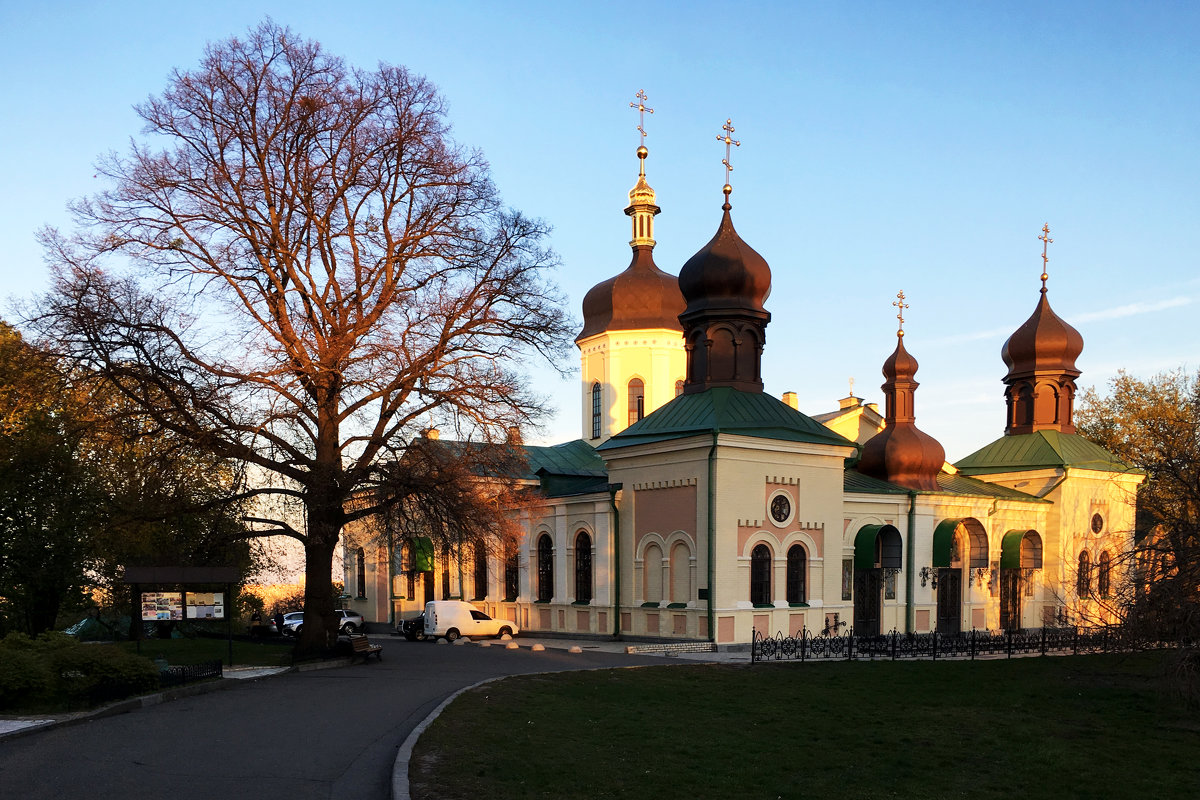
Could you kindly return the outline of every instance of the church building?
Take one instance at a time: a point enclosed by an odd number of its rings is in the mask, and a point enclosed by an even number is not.
[[[905,348],[903,292],[897,297],[901,330],[883,368],[884,414],[850,394],[833,413],[807,417],[790,392],[782,400],[764,393],[760,363],[769,324],[770,267],[735,230],[728,182],[715,234],[673,277],[654,263],[656,196],[646,179],[647,148],[638,147],[639,173],[625,212],[632,220],[632,258],[626,270],[594,286],[583,299],[583,327],[576,339],[582,366],[580,439],[553,446],[524,446],[528,469],[521,478],[538,500],[517,510],[523,537],[509,552],[434,553],[345,535],[347,604],[370,621],[392,623],[419,613],[428,599],[462,598],[495,617],[516,621],[523,632],[747,643],[759,634],[929,632],[1033,628],[1103,619],[1103,600],[1114,586],[1116,556],[1132,543],[1135,489],[1143,476],[1074,431],[1072,416],[1082,336],[1050,308],[1045,270],[1034,313],[1003,344],[1006,415],[1003,436],[951,466],[940,443],[917,427],[917,359]]]

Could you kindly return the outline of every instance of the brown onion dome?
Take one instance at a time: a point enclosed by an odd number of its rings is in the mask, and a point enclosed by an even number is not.
[[[1001,356],[1008,368],[1007,379],[1032,375],[1036,373],[1047,372],[1076,376],[1080,374],[1075,363],[1083,349],[1083,339],[1080,333],[1056,314],[1049,304],[1044,285],[1039,302],[1033,313],[1009,338],[1002,347]]]
[[[722,219],[714,237],[685,263],[680,272],[678,283],[687,304],[685,315],[710,309],[731,309],[747,311],[753,314],[767,314],[763,304],[770,294],[771,272],[766,260],[742,239],[735,230],[730,215],[730,206],[726,202]]]
[[[920,430],[915,424],[914,400],[915,390],[919,385],[914,378],[918,365],[917,360],[905,349],[901,330],[895,352],[884,362],[883,373],[886,380],[882,386],[886,400],[885,428],[865,443],[857,467],[861,473],[911,489],[933,491],[939,488],[937,478],[945,462],[945,450],[935,438]]]
[[[640,245],[634,247],[631,263],[623,272],[596,285],[586,293],[583,303],[584,328],[576,338],[577,342],[604,331],[658,328],[682,331],[679,317],[685,306],[677,279],[657,267],[653,260],[652,247]]]

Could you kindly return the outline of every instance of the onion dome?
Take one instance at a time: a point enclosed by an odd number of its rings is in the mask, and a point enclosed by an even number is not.
[[[728,199],[731,188],[726,184],[722,218],[715,236],[686,262],[680,273],[679,285],[687,305],[680,317],[688,353],[687,376],[683,390],[685,394],[702,392],[712,387],[725,386],[751,392],[762,392],[761,355],[765,342],[765,328],[771,319],[763,304],[770,294],[771,272],[766,260],[740,237],[733,226]]]
[[[631,262],[623,272],[592,287],[585,296],[583,303],[584,326],[575,342],[606,331],[648,329],[683,330],[678,319],[685,306],[676,278],[658,268],[653,259],[653,219],[661,210],[655,203],[656,195],[645,179],[645,160],[649,151],[642,145],[637,152],[641,166],[637,183],[629,193],[630,204],[624,212],[632,218],[633,238],[630,243],[633,250]]]
[[[915,424],[914,397],[918,382],[914,381],[919,362],[905,349],[903,341],[904,331],[898,330],[896,349],[883,365],[885,382],[882,386],[886,401],[885,428],[865,443],[857,466],[858,472],[911,489],[933,491],[939,488],[937,478],[945,462],[945,450],[935,438],[920,430]],[[902,321],[904,294],[898,294]]]
[[[679,285],[687,305],[686,315],[713,308],[725,308],[757,314],[766,314],[764,303],[770,293],[771,273],[766,260],[739,236],[732,223],[729,203],[723,205],[724,213],[716,234],[706,245],[688,260],[680,271]]]
[[[1032,315],[1012,334],[1002,347],[1001,357],[1009,368],[1006,381],[1046,371],[1069,374],[1075,377],[1081,374],[1074,363],[1083,350],[1083,339],[1080,333],[1056,314],[1049,304],[1045,287],[1042,287],[1040,300]]]
[[[1002,347],[1001,356],[1008,368],[1004,379],[1008,412],[1006,434],[1015,435],[1030,433],[1040,430],[1054,430],[1065,433],[1075,433],[1072,417],[1076,378],[1081,374],[1075,363],[1085,346],[1081,334],[1057,315],[1049,304],[1046,283],[1048,276],[1045,270],[1046,253],[1044,245],[1041,296],[1033,313],[1009,338]],[[1049,229],[1046,225],[1040,238],[1046,243],[1053,242],[1048,237]]]

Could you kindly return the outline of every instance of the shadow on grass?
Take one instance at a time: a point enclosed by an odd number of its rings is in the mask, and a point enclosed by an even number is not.
[[[1002,661],[671,666],[513,677],[462,695],[426,732],[415,750],[410,772],[414,798],[789,797],[1122,797],[1126,796],[1195,797],[1200,781],[1200,726],[1162,690],[1163,656],[1158,652],[1131,655],[1027,658]]]

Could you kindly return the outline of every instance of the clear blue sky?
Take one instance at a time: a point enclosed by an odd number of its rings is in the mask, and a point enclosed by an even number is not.
[[[741,235],[769,261],[774,275],[764,372],[768,392],[796,391],[807,414],[832,410],[854,376],[856,394],[880,402],[880,367],[895,345],[894,293],[908,295],[906,347],[920,360],[917,424],[940,440],[955,461],[1003,433],[1001,344],[1033,310],[1038,297],[1042,224],[1051,225],[1050,295],[1053,307],[1085,336],[1080,386],[1103,385],[1121,367],[1139,375],[1200,362],[1200,167],[1200,3],[595,3],[254,3],[18,3],[0,0],[0,176],[0,296],[20,301],[45,288],[46,275],[33,234],[42,224],[66,225],[65,201],[99,189],[92,166],[101,152],[123,148],[141,128],[130,106],[163,89],[172,67],[194,67],[207,41],[241,33],[268,15],[360,66],[397,62],[431,78],[448,97],[457,138],[486,152],[507,203],[549,221],[563,266],[558,276],[577,316],[586,289],[628,264],[627,193],[636,179],[636,113],[627,106],[640,88],[650,97],[648,177],[659,197],[656,262],[672,273],[716,231],[722,199],[720,125],[731,116],[743,145],[734,152],[734,221]],[[578,388],[544,371],[535,380],[558,403],[559,417],[540,440],[560,441],[579,436]]]

